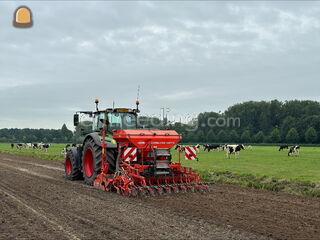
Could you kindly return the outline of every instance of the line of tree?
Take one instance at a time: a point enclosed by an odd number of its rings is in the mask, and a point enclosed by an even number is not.
[[[0,142],[19,143],[36,143],[40,142],[47,143],[68,143],[72,142],[73,138],[73,132],[67,128],[64,123],[61,129],[33,129],[27,128],[21,129],[13,128],[9,129],[5,128],[0,130]]]
[[[315,101],[302,101],[296,100],[283,102],[276,100],[270,101],[251,101],[238,104],[231,106],[224,113],[208,112],[200,113],[190,124],[183,124],[179,123],[169,124],[169,128],[174,129],[183,135],[184,142],[198,142],[221,143],[225,142],[258,143],[320,143],[320,103]],[[231,119],[239,121],[235,126],[224,126],[220,123],[213,126],[209,124],[212,119],[226,119]],[[192,131],[189,129],[197,129]]]
[[[234,143],[320,143],[320,103],[315,101],[302,101],[296,100],[283,102],[276,100],[270,101],[252,101],[236,104],[230,107],[225,111],[221,113],[213,112],[207,112],[201,113],[194,119],[187,124],[177,122],[171,123],[166,119],[163,121],[157,118],[140,117],[140,127],[147,128],[153,128],[174,129],[183,136],[183,142],[187,143],[191,142],[208,143],[226,143],[224,142]],[[73,141],[73,132],[68,129],[64,123],[61,129],[0,129],[0,142],[44,142],[65,143]],[[233,120],[233,125],[227,124],[229,119]]]

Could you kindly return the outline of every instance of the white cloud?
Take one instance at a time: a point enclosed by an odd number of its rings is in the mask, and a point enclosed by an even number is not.
[[[82,40],[84,41],[80,41],[78,44],[78,49],[81,50],[92,50],[95,46],[95,45],[92,41]]]
[[[36,84],[35,82],[31,81],[22,81],[10,79],[0,79],[0,91],[4,90],[8,90],[13,88],[29,86]]]
[[[180,89],[176,91],[168,94],[159,95],[156,97],[160,100],[173,101],[182,101],[187,99],[190,100],[203,97],[203,96],[207,96],[208,94],[207,90],[203,89],[185,90]]]
[[[36,117],[42,124],[47,122],[51,126],[61,126],[63,122],[70,120],[74,109],[90,109],[92,99],[98,96],[105,98],[110,104],[112,99],[121,105],[131,104],[135,97],[135,91],[138,84],[144,89],[142,109],[146,113],[152,112],[167,103],[178,113],[220,110],[233,103],[247,99],[258,99],[271,97],[288,98],[298,96],[313,97],[320,86],[318,81],[320,56],[320,4],[316,2],[300,3],[256,2],[252,3],[236,2],[219,3],[215,2],[190,2],[183,4],[176,2],[83,2],[62,2],[57,3],[35,1],[28,4],[35,14],[35,24],[33,28],[21,30],[13,28],[11,23],[12,13],[19,3],[7,2],[2,4],[0,19],[1,24],[0,47],[0,110],[9,117],[19,119],[32,111],[33,116],[22,124],[36,125],[31,119]],[[297,87],[299,82],[303,82],[303,94],[298,93],[302,86]],[[76,19],[70,12],[78,13]],[[6,107],[9,100],[12,108]]]
[[[74,39],[70,36],[65,36],[67,37],[62,37],[61,42],[63,42],[61,43],[70,42]]]

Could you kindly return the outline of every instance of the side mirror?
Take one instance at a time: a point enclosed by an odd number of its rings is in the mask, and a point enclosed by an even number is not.
[[[74,114],[73,123],[74,121],[74,126],[78,126],[79,124],[79,114]]]

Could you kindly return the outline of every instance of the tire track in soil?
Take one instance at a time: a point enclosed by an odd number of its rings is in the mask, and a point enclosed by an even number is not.
[[[92,206],[81,212],[76,211],[71,213],[72,217],[84,225],[95,226],[96,218],[92,217],[92,209],[96,211],[95,207],[101,205],[105,208],[105,201],[111,201],[114,207],[103,209],[108,212],[115,212],[113,219],[104,220],[105,224],[109,224],[115,219],[121,225],[128,225],[128,221],[123,215],[141,211],[158,213],[153,215],[143,214],[135,220],[144,222],[147,217],[151,222],[150,228],[156,228],[157,223],[153,218],[164,215],[163,221],[173,220],[181,224],[169,224],[170,231],[182,233],[167,235],[155,229],[153,236],[171,237],[180,239],[184,236],[191,238],[196,236],[200,239],[226,239],[256,239],[261,235],[278,239],[319,239],[320,231],[320,199],[299,197],[281,193],[276,193],[267,191],[247,189],[228,185],[214,185],[210,187],[211,192],[207,194],[186,194],[163,196],[152,198],[127,199],[114,194],[104,193],[77,182],[65,181],[62,177],[61,170],[53,169],[61,167],[61,162],[42,161],[29,158],[10,158],[5,159],[17,168],[22,165],[33,167],[33,171],[38,171],[42,174],[47,174],[54,180],[43,178],[42,185],[46,182],[60,185],[64,188],[69,188],[70,193],[77,197],[73,200],[80,206],[84,201],[91,202]],[[136,228],[129,225],[127,232],[131,234],[131,238],[139,238]],[[31,199],[36,199],[40,192],[35,192]],[[111,226],[121,232],[119,224]],[[34,181],[34,176],[24,176]],[[187,232],[186,226],[193,230]],[[213,236],[207,233],[213,230]],[[188,222],[188,226],[180,222]],[[94,230],[99,232],[99,227]],[[149,235],[145,234],[145,239]]]
[[[220,197],[218,191],[214,191],[210,194],[217,194],[215,198],[213,195],[207,199],[210,203],[203,203],[201,197],[196,196],[192,199],[186,197],[179,200],[180,204],[176,204],[174,199],[168,199],[166,203],[174,205],[170,209],[178,214],[190,214],[195,218],[204,219],[214,224],[221,225],[230,225],[234,228],[241,229],[258,235],[259,234],[277,239],[319,239],[320,229],[320,211],[316,211],[320,203],[315,203],[315,208],[310,208],[306,210],[297,207],[295,211],[291,210],[292,206],[284,205],[275,205],[271,199],[266,203],[254,201],[252,197],[242,200],[234,199],[235,195],[227,193]],[[192,210],[186,210],[185,206],[189,206],[193,205]],[[160,199],[155,199],[155,204],[159,204]],[[218,186],[227,188],[230,186]],[[244,192],[249,190],[242,189]]]
[[[47,168],[47,169],[60,171],[64,172],[64,168],[60,167],[55,167],[48,165],[35,163],[24,161],[19,161],[9,158],[2,158],[2,160],[3,160],[15,163],[31,165],[37,167]]]
[[[36,217],[42,219],[49,224],[46,225],[52,228],[62,232],[69,237],[68,238],[68,239],[75,240],[81,240],[76,235],[72,233],[68,230],[66,230],[63,226],[56,222],[50,219],[40,212],[36,210],[29,205],[12,194],[5,190],[1,189],[1,183],[0,186],[0,192],[6,196],[7,197],[8,197],[15,202],[20,205],[24,208],[29,211],[36,216]]]
[[[87,187],[83,187],[81,183],[65,181],[61,176],[61,172],[55,171],[48,172],[47,167],[43,171],[37,172],[41,169],[30,165],[33,169],[26,172],[14,168],[23,165],[23,160],[5,169],[1,168],[0,173],[3,179],[14,179],[14,182],[1,182],[1,188],[5,187],[17,198],[32,204],[36,211],[42,212],[48,218],[60,224],[66,228],[71,229],[80,237],[91,238],[137,239],[141,238],[148,239],[157,237],[163,239],[183,239],[187,238],[196,239],[257,239],[258,237],[250,233],[235,231],[228,229],[221,228],[202,220],[194,219],[188,215],[178,215],[164,209],[163,206],[155,206],[145,203],[140,199],[130,199],[124,198],[115,194],[106,193]],[[36,176],[36,175],[29,172],[35,172],[41,175],[49,174],[50,178]]]
[[[43,221],[36,216],[32,214],[26,209],[20,205],[15,202],[5,194],[4,195],[1,191],[0,196],[1,201],[0,208],[0,239],[68,239],[59,232],[57,232],[53,229],[48,227],[46,222]]]

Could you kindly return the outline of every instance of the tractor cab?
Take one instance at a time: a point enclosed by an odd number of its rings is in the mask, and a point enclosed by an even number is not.
[[[118,130],[132,130],[138,128],[138,123],[137,119],[139,110],[135,109],[123,108],[110,108],[103,110],[99,110],[98,107],[96,111],[79,111],[74,114],[75,138],[74,143],[81,144],[87,135],[94,132],[100,134],[103,128],[104,124],[106,124],[106,132],[111,140],[114,132]]]
[[[82,140],[88,134],[95,132],[101,132],[105,124],[107,133],[114,134],[112,133],[118,130],[129,130],[138,128],[137,114],[140,112],[138,107],[139,105],[139,100],[136,101],[136,109],[124,108],[108,108],[104,110],[99,110],[99,101],[97,98],[95,101],[96,107],[96,111],[79,111],[74,114],[74,125],[76,128],[76,136]]]
[[[74,126],[79,129],[81,135],[85,135],[91,132],[100,132],[105,124],[107,125],[107,132],[111,133],[117,130],[137,129],[137,114],[135,110],[129,109],[119,108],[114,109],[108,109],[101,111],[92,112],[84,111],[77,112],[74,116]]]
[[[93,118],[93,131],[100,132],[103,127],[104,123],[106,123],[108,132],[112,133],[113,132],[117,130],[137,129],[137,114],[133,111],[130,109],[113,109],[111,110],[107,109],[107,110],[94,113]]]

